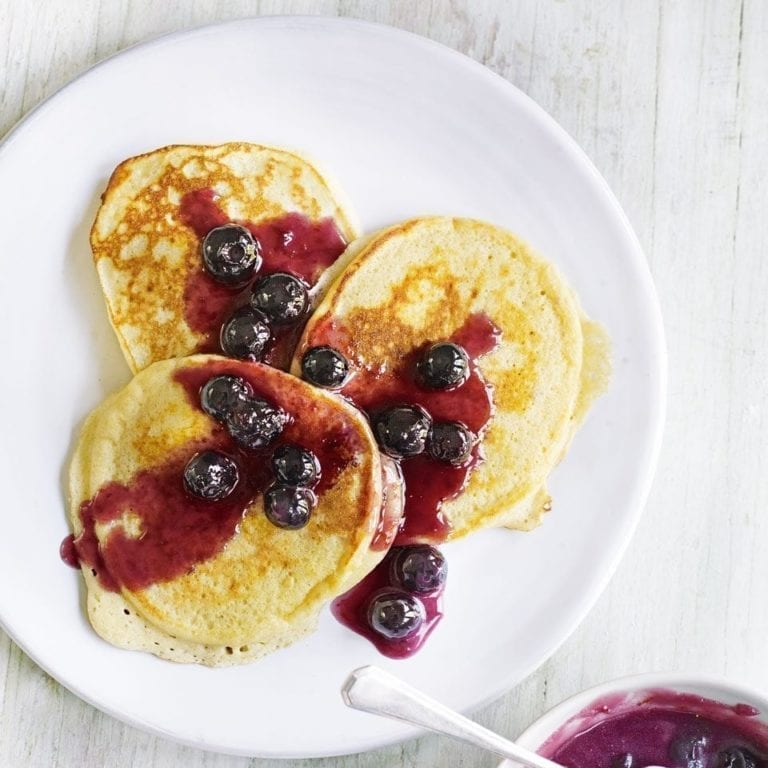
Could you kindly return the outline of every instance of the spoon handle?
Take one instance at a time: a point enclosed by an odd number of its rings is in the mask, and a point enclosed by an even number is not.
[[[354,671],[342,687],[342,696],[346,704],[352,708],[409,722],[487,750],[533,768],[562,768],[558,764],[523,748],[437,702],[388,673],[374,666],[366,666]]]

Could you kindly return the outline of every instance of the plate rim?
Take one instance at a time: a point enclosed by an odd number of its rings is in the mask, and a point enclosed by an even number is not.
[[[321,28],[332,26],[368,30],[382,36],[398,39],[407,38],[412,43],[452,58],[515,96],[519,106],[533,118],[538,128],[548,130],[571,162],[588,175],[601,200],[611,212],[631,248],[624,258],[630,259],[642,290],[642,303],[645,310],[652,357],[657,363],[657,378],[651,381],[650,417],[647,433],[647,461],[637,479],[635,492],[625,503],[626,512],[621,539],[596,586],[581,598],[575,617],[567,631],[542,648],[539,661],[512,675],[500,675],[498,684],[484,698],[461,710],[471,714],[483,708],[510,691],[543,665],[573,634],[582,623],[610,582],[633,537],[648,498],[657,467],[662,444],[667,407],[668,352],[661,308],[647,258],[629,219],[606,181],[581,146],[546,110],[513,83],[473,58],[445,44],[411,31],[387,24],[343,16],[295,14],[278,14],[262,16],[249,16],[177,29],[136,42],[92,64],[20,117],[0,140],[0,161],[23,129],[29,127],[82,79],[116,59],[140,54],[143,50],[162,46],[181,38],[190,38],[210,32],[219,32],[229,27],[269,25],[288,29],[292,26],[309,24]],[[80,690],[75,682],[55,673],[31,651],[17,635],[0,607],[0,627],[35,664],[75,696],[119,721],[182,745],[220,754],[267,759],[298,759],[345,756],[392,746],[425,735],[429,731],[409,726],[392,738],[370,738],[357,743],[354,749],[330,749],[318,751],[251,751],[186,737],[97,701]]]

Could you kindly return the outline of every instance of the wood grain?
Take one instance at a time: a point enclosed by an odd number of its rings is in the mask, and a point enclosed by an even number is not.
[[[533,97],[578,140],[619,197],[646,251],[661,297],[669,343],[670,377],[668,424],[658,475],[643,521],[614,579],[592,613],[554,658],[507,696],[477,714],[477,720],[511,737],[549,706],[584,687],[622,674],[667,669],[720,673],[768,689],[765,640],[768,635],[768,483],[761,471],[768,462],[768,292],[767,141],[768,5],[760,0],[599,1],[513,0],[391,0],[263,0],[259,2],[71,0],[0,0],[0,136],[36,104],[95,62],[131,44],[168,31],[224,19],[261,14],[298,13],[353,16],[398,26],[438,40],[488,65]],[[248,760],[204,753],[147,735],[94,710],[55,683],[2,634],[0,638],[0,766],[174,766],[220,768],[298,766],[304,763]],[[384,768],[391,766],[493,766],[495,759],[437,738],[427,738],[365,755],[313,762],[317,767]]]

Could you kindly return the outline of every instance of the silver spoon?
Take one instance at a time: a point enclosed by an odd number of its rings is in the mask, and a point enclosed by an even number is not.
[[[501,756],[534,768],[562,768],[557,763],[523,748],[463,716],[434,700],[390,674],[375,666],[366,666],[354,671],[346,681],[342,689],[342,696],[346,704],[352,708],[409,722],[487,750]]]
[[[533,768],[564,768],[558,764],[510,741],[474,722],[434,700],[390,674],[375,666],[365,666],[354,671],[342,686],[342,699],[351,708],[408,722],[487,750],[497,755]],[[660,766],[649,766],[646,768],[664,768]]]

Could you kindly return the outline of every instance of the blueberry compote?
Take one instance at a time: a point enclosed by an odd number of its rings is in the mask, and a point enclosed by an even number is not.
[[[482,460],[482,436],[493,414],[492,391],[476,364],[476,360],[496,347],[500,338],[500,331],[486,314],[474,314],[446,340],[460,347],[467,354],[468,372],[461,383],[446,389],[431,389],[420,384],[417,372],[420,362],[431,344],[425,344],[412,352],[396,369],[383,369],[373,364],[369,367],[356,367],[340,391],[371,417],[374,423],[389,409],[402,406],[417,407],[427,413],[432,424],[457,423],[463,425],[474,437],[472,447],[463,463],[454,463],[434,458],[426,448],[426,441],[405,459],[401,463],[406,489],[404,521],[396,541],[398,545],[426,542],[439,543],[447,537],[450,527],[441,512],[442,502],[456,497],[463,489],[473,468]],[[339,351],[349,359],[350,340],[348,331],[333,321],[323,321],[311,331],[311,346],[327,346]],[[419,428],[416,435],[418,443],[422,435]]]
[[[409,551],[420,555],[424,544],[438,544],[446,539],[451,529],[441,510],[443,503],[461,494],[474,467],[482,460],[482,439],[493,413],[492,391],[475,362],[497,346],[501,333],[486,314],[473,314],[448,339],[432,341],[416,348],[396,368],[354,365],[350,332],[333,321],[325,321],[312,330],[309,348],[330,347],[346,357],[350,370],[341,392],[369,415],[382,451],[399,461],[405,486],[404,515],[391,553],[366,579],[334,602],[333,613],[339,621],[371,640],[383,654],[400,659],[415,653],[442,616],[440,605],[445,576],[443,569],[438,588],[415,597],[425,608],[422,616],[411,604],[392,602],[391,587],[414,591],[392,582],[392,559],[400,563]],[[385,614],[408,623],[411,631],[403,637],[388,632],[379,619]],[[439,552],[431,547],[435,561],[445,562]],[[383,595],[386,605],[378,605]]]
[[[283,378],[255,364],[220,360],[179,369],[174,377],[195,409],[214,411],[218,415],[209,437],[193,441],[171,453],[162,464],[139,471],[128,483],[111,482],[101,487],[94,497],[84,502],[79,509],[83,530],[73,541],[69,536],[62,544],[62,558],[69,564],[81,563],[92,570],[106,590],[139,589],[189,573],[197,564],[218,554],[233,536],[254,498],[285,480],[274,476],[275,454],[295,456],[297,452],[312,469],[297,477],[298,470],[290,466],[288,480],[304,485],[284,485],[301,496],[300,521],[293,514],[287,527],[306,525],[313,509],[310,500],[335,484],[340,473],[363,449],[357,434],[338,410],[313,401],[310,409],[302,394],[283,386]],[[216,498],[202,498],[185,488],[185,470],[191,460],[210,451],[229,458],[237,468],[238,477],[226,495],[215,493]],[[221,418],[227,416],[227,407],[239,409],[244,401],[266,403],[281,416],[279,432],[255,443],[256,448],[247,447],[236,441]],[[97,541],[94,526],[120,520],[125,524],[115,525],[105,540]],[[293,512],[283,506],[281,522]]]
[[[418,650],[442,617],[442,598],[446,576],[445,560],[439,551],[428,545],[409,547],[393,547],[380,564],[357,585],[332,603],[332,612],[339,621],[370,640],[381,653],[392,658],[406,658]]]
[[[601,698],[569,721],[544,744],[539,752],[567,768],[645,768],[651,765],[660,765],[672,768],[768,768],[768,725],[757,710],[745,704],[729,705],[695,695],[665,690],[651,690],[625,696],[615,695]]]
[[[205,337],[196,352],[220,352],[219,337],[221,327],[237,310],[253,301],[257,306],[264,302],[272,313],[272,338],[258,359],[281,369],[287,367],[294,347],[302,331],[308,308],[301,303],[309,301],[305,292],[313,287],[321,275],[344,251],[346,244],[332,219],[312,221],[300,213],[288,213],[280,217],[256,223],[237,221],[236,225],[254,240],[256,256],[235,261],[231,255],[247,251],[247,242],[236,243],[230,251],[221,251],[227,258],[218,266],[204,268],[202,243],[214,229],[232,224],[218,205],[215,192],[207,187],[187,192],[181,199],[179,217],[182,224],[192,229],[201,242],[200,270],[190,274],[184,293],[185,319],[190,328]],[[266,277],[279,272],[295,279],[295,283],[288,286],[291,302],[282,315],[274,307],[275,290],[268,292],[261,290],[255,298],[251,298],[252,286]],[[238,279],[228,279],[234,271]],[[280,284],[283,294],[287,288]]]

